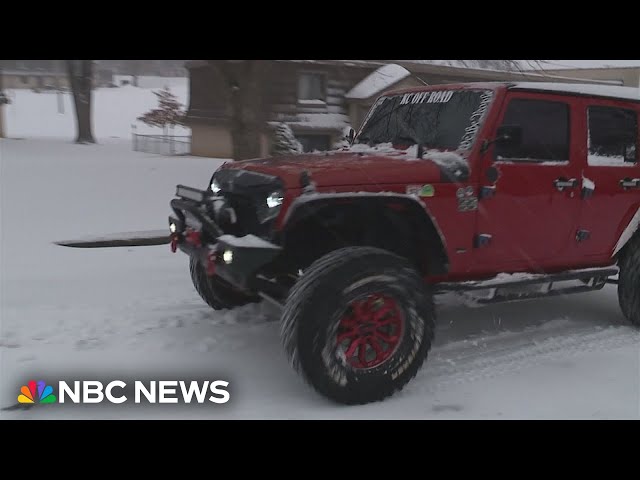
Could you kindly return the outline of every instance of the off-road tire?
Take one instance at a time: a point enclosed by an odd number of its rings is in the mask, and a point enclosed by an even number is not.
[[[230,309],[250,303],[255,303],[259,301],[259,297],[250,296],[241,291],[237,290],[220,277],[207,275],[204,266],[193,257],[190,257],[190,273],[193,284],[200,297],[212,308],[216,310]]]
[[[618,296],[621,309],[626,318],[634,325],[640,327],[640,236],[635,236],[625,248],[619,260],[619,266],[620,270],[618,288]]]
[[[345,404],[363,404],[383,400],[403,388],[417,374],[427,355],[434,335],[435,311],[431,291],[419,274],[406,259],[381,249],[368,247],[347,247],[331,252],[314,262],[291,289],[284,309],[281,326],[281,337],[291,363],[319,393],[337,402]],[[336,343],[338,326],[351,302],[370,297],[374,292],[391,296],[402,312],[403,326],[397,346],[386,362],[376,367],[363,369],[352,368]]]

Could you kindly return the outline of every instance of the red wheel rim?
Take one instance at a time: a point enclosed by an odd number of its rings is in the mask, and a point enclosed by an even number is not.
[[[338,326],[336,342],[339,351],[348,365],[355,369],[366,369],[378,367],[388,360],[395,352],[402,339],[404,320],[402,312],[394,298],[384,294],[371,294],[364,298],[356,299],[350,303],[342,316]]]

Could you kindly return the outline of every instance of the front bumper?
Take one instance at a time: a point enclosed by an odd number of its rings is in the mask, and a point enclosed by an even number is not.
[[[174,252],[178,249],[195,258],[204,266],[209,275],[217,275],[236,287],[248,291],[253,290],[256,276],[280,254],[281,247],[251,234],[240,237],[226,234],[211,216],[215,202],[225,200],[209,192],[178,185],[176,191],[177,198],[173,199],[170,204],[175,216],[169,216],[171,239],[171,247]]]

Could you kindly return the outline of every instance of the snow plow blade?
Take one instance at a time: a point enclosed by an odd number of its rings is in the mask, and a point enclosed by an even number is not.
[[[111,234],[98,237],[88,237],[72,240],[60,241],[54,242],[54,244],[67,247],[80,248],[106,248],[123,247],[164,245],[170,243],[170,235],[167,228],[163,230],[158,230],[135,232],[127,232]]]

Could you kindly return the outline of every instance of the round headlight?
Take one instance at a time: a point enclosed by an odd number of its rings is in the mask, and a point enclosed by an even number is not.
[[[211,191],[215,194],[219,193],[221,189],[221,188],[217,181],[214,179],[211,184]]]
[[[266,201],[268,208],[275,208],[282,205],[284,198],[284,197],[282,193],[282,192],[278,191],[271,193],[266,199]]]

